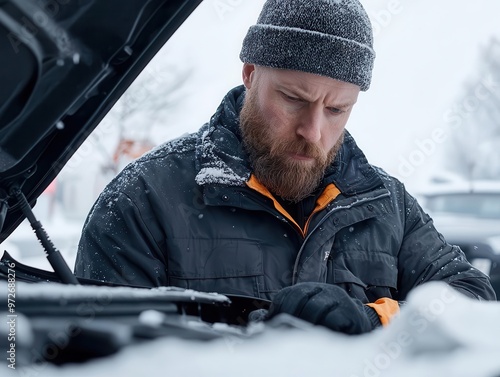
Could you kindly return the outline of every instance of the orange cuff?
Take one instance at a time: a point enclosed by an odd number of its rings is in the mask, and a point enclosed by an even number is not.
[[[381,298],[372,303],[365,304],[372,308],[376,311],[383,326],[387,326],[392,318],[396,315],[399,314],[400,310],[399,305],[397,301],[389,298]]]

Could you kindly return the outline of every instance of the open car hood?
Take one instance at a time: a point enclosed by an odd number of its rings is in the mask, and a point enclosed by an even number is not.
[[[49,1],[31,0],[0,0],[0,54],[2,61],[0,68],[0,243],[25,219],[12,193],[21,190],[32,205],[145,66],[195,8],[200,4],[202,0],[53,0]]]

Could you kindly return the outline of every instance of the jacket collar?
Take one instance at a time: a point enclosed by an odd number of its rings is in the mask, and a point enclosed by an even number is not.
[[[197,184],[204,185],[245,186],[251,175],[251,170],[246,153],[243,149],[239,125],[239,114],[244,102],[245,89],[242,85],[233,89],[226,95],[210,121],[203,126],[198,132],[199,140],[196,147],[196,165],[198,172],[196,179]],[[359,148],[350,133],[346,131],[344,142],[334,162],[326,171],[322,186],[326,187],[329,183],[334,183],[344,195],[350,196],[366,192],[384,186],[381,176],[386,175],[383,171],[369,164],[364,154]]]
[[[251,172],[246,155],[243,149],[239,127],[239,114],[243,104],[245,92],[244,86],[238,86],[230,91],[224,98],[222,102],[209,122],[202,126],[199,132],[199,141],[196,147],[196,163],[198,171],[196,178],[196,183],[200,185],[214,184],[234,186],[244,186],[250,177]]]
[[[329,183],[334,183],[344,195],[349,196],[359,194],[376,189],[376,188],[385,186],[381,176],[388,176],[382,169],[375,167],[368,162],[366,157],[358,146],[350,133],[346,130],[343,144],[333,163],[326,171],[323,186],[325,186]]]

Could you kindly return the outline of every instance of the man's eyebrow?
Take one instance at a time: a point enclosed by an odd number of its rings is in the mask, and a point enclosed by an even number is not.
[[[343,110],[348,109],[354,106],[356,102],[347,102],[343,103],[335,104],[327,107],[341,109]]]
[[[312,98],[307,94],[307,91],[295,85],[279,85],[277,89],[288,93],[296,96],[305,101],[312,102]],[[356,101],[352,102],[345,102],[336,104],[332,104],[327,106],[329,108],[335,108],[344,110],[352,107],[355,105]]]

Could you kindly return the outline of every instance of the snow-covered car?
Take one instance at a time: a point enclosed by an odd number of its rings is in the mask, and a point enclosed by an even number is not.
[[[500,375],[500,327],[496,326],[500,312],[498,305],[470,300],[439,283],[422,287],[409,296],[400,316],[388,328],[358,337],[349,337],[285,316],[266,323],[249,323],[250,311],[268,308],[269,302],[252,298],[199,292],[171,287],[148,289],[75,278],[57,249],[60,244],[55,233],[52,241],[31,211],[43,193],[77,152],[106,114],[158,51],[202,0],[5,0],[0,2],[0,199],[0,244],[5,251],[0,263],[0,374],[44,377],[117,376],[255,376],[420,376],[424,375],[492,377]],[[48,258],[52,271],[39,269],[16,260],[9,252],[22,256],[36,253],[33,246],[9,241],[12,234],[27,217],[31,222]],[[216,0],[211,2],[219,24],[223,24],[242,0]],[[400,11],[392,2],[388,9],[376,13],[378,30]],[[86,163],[73,169],[90,170]],[[80,190],[76,200],[85,201]]]
[[[433,219],[437,228],[444,236],[448,242],[460,246],[472,264],[490,276],[491,281],[498,298],[500,294],[500,181],[460,181],[430,187],[424,192],[419,194],[421,202]]]

